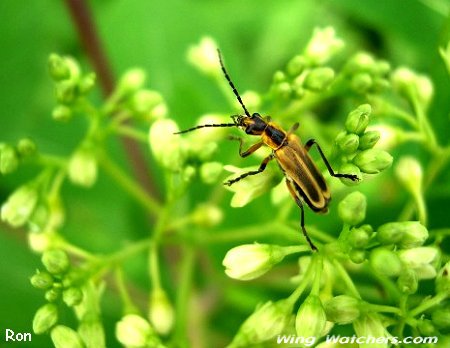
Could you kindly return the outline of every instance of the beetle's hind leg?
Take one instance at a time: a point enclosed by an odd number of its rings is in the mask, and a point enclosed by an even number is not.
[[[304,222],[304,209],[303,204],[301,200],[296,193],[295,189],[293,186],[292,182],[287,179],[286,180],[286,184],[290,193],[294,199],[296,203],[300,208],[301,212],[300,219],[300,224],[302,231],[302,232],[308,243],[313,251],[317,251],[318,249],[317,248],[311,240],[306,230]]]
[[[250,147],[250,148],[244,151],[243,150],[243,142],[242,138],[236,136],[230,135],[228,138],[231,140],[235,140],[239,141],[240,144],[239,149],[239,155],[244,158],[250,155],[260,148],[264,143],[261,141],[251,146]]]
[[[327,168],[330,175],[334,177],[351,179],[353,181],[358,181],[359,179],[357,175],[351,174],[345,174],[335,173],[332,168],[327,159],[321,148],[315,139],[310,139],[310,140],[306,142],[305,146],[304,146],[306,151],[309,151],[312,146],[316,145],[317,148],[321,157]]]
[[[224,185],[230,186],[235,183],[246,177],[251,175],[255,175],[263,172],[265,169],[269,161],[273,159],[275,155],[271,154],[265,158],[258,169],[254,171],[251,171],[244,173],[238,177],[230,180],[224,183]],[[251,147],[253,147],[258,144],[256,144]]]

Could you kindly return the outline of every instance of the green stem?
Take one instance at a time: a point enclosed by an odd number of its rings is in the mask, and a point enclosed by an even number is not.
[[[110,176],[114,178],[119,185],[132,197],[138,202],[150,213],[155,216],[159,215],[161,212],[161,207],[159,203],[144,190],[142,188],[138,183],[133,180],[116,164],[105,154],[99,156],[99,162]]]
[[[117,267],[115,271],[115,279],[118,291],[121,299],[123,303],[124,311],[125,314],[132,313],[138,313],[137,307],[136,307],[132,301],[128,291],[125,284],[124,276],[122,268],[118,267]]]
[[[448,297],[448,293],[442,292],[434,296],[425,300],[418,306],[414,309],[410,311],[409,315],[413,317],[414,317],[420,314],[428,309],[433,307],[439,304],[443,301]]]
[[[349,291],[353,297],[360,299],[361,299],[361,296],[351,278],[346,270],[338,260],[334,259],[332,262],[337,272]]]
[[[371,304],[367,304],[367,308],[371,311],[380,312],[393,313],[399,315],[403,314],[402,313],[401,309],[400,309],[396,307],[383,305]]]
[[[287,299],[287,301],[294,305],[294,304],[300,297],[310,282],[310,279],[316,269],[317,258],[312,257],[307,269],[298,286],[294,291]]]
[[[145,144],[148,142],[148,137],[146,133],[135,128],[130,126],[124,125],[120,125],[116,127],[115,126],[114,130],[117,134],[131,138]]]

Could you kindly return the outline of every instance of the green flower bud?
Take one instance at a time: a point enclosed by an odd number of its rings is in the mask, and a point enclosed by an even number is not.
[[[360,300],[350,296],[346,295],[340,295],[333,298],[326,302],[325,309],[327,320],[339,324],[347,324],[352,322],[357,319],[360,315]]]
[[[395,169],[395,174],[399,180],[404,186],[414,197],[422,195],[422,185],[423,173],[421,164],[414,157],[408,156],[404,156],[399,160]]]
[[[144,70],[139,68],[132,68],[125,72],[118,82],[117,89],[115,93],[120,97],[125,98],[131,95],[135,92],[142,88],[145,83],[146,79],[146,74]]]
[[[345,126],[349,133],[353,133],[359,135],[363,134],[369,122],[369,117],[371,113],[372,109],[369,104],[362,104],[348,114],[347,121],[346,119]]]
[[[210,37],[206,36],[200,39],[200,43],[189,47],[187,55],[188,62],[200,71],[209,76],[214,77],[219,77],[221,73],[217,54],[217,50],[218,44]]]
[[[158,288],[153,290],[150,295],[149,312],[149,316],[150,322],[158,333],[163,335],[167,335],[172,329],[174,324],[174,311],[173,307],[168,298],[166,294],[162,289]]]
[[[97,159],[92,146],[88,145],[82,145],[71,157],[69,163],[68,172],[69,178],[74,184],[88,188],[93,186],[97,179]]]
[[[24,138],[20,139],[17,145],[17,149],[18,153],[22,156],[28,156],[33,155],[36,151],[36,145],[31,139],[27,138]]]
[[[94,73],[89,73],[83,77],[79,83],[79,90],[81,94],[86,94],[90,92],[93,88],[95,86],[96,80],[96,74]]]
[[[344,46],[344,41],[337,37],[336,36],[335,29],[330,26],[323,28],[315,28],[311,39],[307,45],[304,54],[305,59],[312,65],[321,65],[327,62],[341,50]]]
[[[359,249],[364,248],[368,244],[370,237],[371,232],[367,233],[369,232],[364,228],[360,227],[361,228],[352,228],[347,238],[348,243],[353,247]]]
[[[290,84],[287,82],[282,82],[274,86],[275,90],[275,94],[281,99],[283,99],[285,100],[291,97],[293,91]]]
[[[0,174],[8,174],[14,172],[17,168],[19,164],[19,160],[17,154],[15,150],[12,146],[2,143],[1,145],[0,143]]]
[[[12,193],[8,198],[6,202],[2,205],[0,213],[1,219],[9,224],[14,227],[19,227],[24,225],[30,218],[36,206],[38,199],[38,193],[34,184],[26,184],[21,186]]]
[[[154,122],[149,131],[149,143],[156,160],[165,168],[174,171],[179,171],[184,163],[183,143],[183,139],[178,135],[173,134],[179,131],[177,124],[172,119],[159,119]]]
[[[232,278],[242,280],[249,280],[254,279],[262,275],[271,269],[276,264],[282,261],[286,254],[285,253],[284,248],[276,245],[264,244],[247,244],[238,246],[233,248],[228,251],[222,263],[225,267],[225,273]]]
[[[271,339],[277,335],[281,334],[291,319],[292,311],[292,304],[287,300],[280,300],[276,302],[270,301],[256,308],[256,309],[245,321],[241,326],[238,331],[229,347],[247,347],[251,345],[264,342]]]
[[[52,118],[56,121],[61,121],[65,122],[69,121],[72,117],[72,109],[69,107],[63,104],[59,104],[53,109],[52,114]]]
[[[167,108],[161,95],[161,94],[155,91],[147,90],[139,90],[131,97],[131,107],[133,111],[143,119],[148,121],[166,116]],[[161,107],[164,106],[164,108]]]
[[[357,176],[360,181],[362,179],[362,175],[360,170],[359,167],[358,167],[351,163],[345,163],[341,165],[339,169],[339,173],[344,174],[352,174]],[[348,186],[353,186],[358,185],[358,181],[354,181],[348,178],[339,178],[342,183]]]
[[[54,232],[42,232],[44,233],[36,232],[31,232],[29,233],[28,234],[28,243],[31,249],[32,250],[37,253],[42,253],[52,247],[53,243],[56,240]]]
[[[366,204],[366,198],[360,191],[356,191],[349,194],[339,203],[338,208],[338,213],[340,218],[343,222],[352,226],[358,225],[360,223],[365,219],[367,202]]]
[[[56,54],[51,54],[49,57],[48,64],[49,68],[49,72],[52,78],[56,81],[58,81],[70,78],[70,68],[66,59]]]
[[[444,292],[449,293],[450,293],[450,262],[449,260],[440,270],[436,278],[436,293]]]
[[[106,348],[105,337],[105,333],[102,324],[98,318],[90,320],[83,320],[80,324],[77,330],[82,340],[87,348]]]
[[[182,171],[181,176],[183,181],[187,183],[191,181],[194,177],[196,173],[196,168],[190,165],[187,165]]]
[[[392,77],[392,81],[393,87],[397,90],[399,94],[403,96],[407,99],[412,101],[416,100],[421,103],[424,110],[428,106],[432,98],[434,92],[432,82],[428,77],[424,75],[420,75],[408,68],[400,67],[393,72]]]
[[[226,185],[226,189],[235,193],[231,201],[231,207],[240,207],[244,206],[252,200],[273,188],[278,182],[278,173],[273,169],[276,169],[267,167],[263,174],[250,176],[246,177],[245,180],[241,180],[235,183],[230,186]],[[233,179],[246,172],[257,169],[257,167],[250,167],[240,168],[225,164],[224,169],[230,172],[235,173],[226,179],[227,181]]]
[[[33,319],[33,331],[37,334],[41,334],[46,332],[56,324],[58,320],[58,313],[56,305],[48,303],[38,309]]]
[[[357,154],[353,160],[353,163],[359,167],[361,171],[370,174],[376,174],[391,166],[393,159],[391,155],[385,151],[377,149],[368,149],[361,152]]]
[[[243,93],[242,93],[241,97],[244,103],[248,109],[253,110],[257,110],[261,108],[261,104],[262,100],[261,95],[256,92],[251,90],[248,90]],[[235,105],[237,109],[241,107],[240,103],[236,100],[235,101]]]
[[[69,269],[70,265],[69,259],[67,255],[63,250],[58,249],[49,250],[44,252],[42,256],[41,260],[47,271],[53,274],[57,275],[65,273]]]
[[[289,61],[286,68],[287,72],[290,76],[297,76],[304,70],[305,66],[305,61],[304,57],[300,55],[296,55]]]
[[[359,144],[359,139],[358,135],[351,133],[339,138],[336,143],[336,144],[341,152],[345,154],[351,154],[355,153],[358,148]]]
[[[370,264],[373,269],[377,272],[384,275],[389,276],[397,276],[401,273],[402,269],[402,263],[398,255],[394,252],[390,250],[383,248],[378,248],[371,251],[370,257]]]
[[[401,260],[405,265],[407,267],[415,271],[417,275],[418,279],[431,279],[435,277],[437,273],[434,264],[439,255],[438,249],[431,247],[418,247],[414,248],[405,250],[400,250],[398,254]]]
[[[62,292],[60,288],[53,287],[45,292],[45,299],[49,302],[53,302],[57,301],[60,297]]]
[[[377,93],[380,93],[386,90],[391,86],[389,81],[387,79],[383,78],[375,78],[374,81],[372,90]]]
[[[210,204],[199,204],[196,208],[192,216],[192,222],[200,226],[208,228],[218,225],[223,219],[223,214],[221,209],[214,205]]]
[[[373,80],[369,73],[363,72],[361,72],[363,73],[358,73],[353,76],[350,82],[351,89],[358,93],[359,93],[363,94],[368,92],[372,86],[373,84]]]
[[[403,222],[395,222],[387,223],[379,227],[377,234],[377,238],[380,243],[385,245],[392,244],[396,244],[402,248],[406,249],[421,246],[425,242],[428,237],[428,230],[422,225],[417,221],[407,221]]]
[[[63,291],[63,300],[69,308],[77,305],[80,304],[83,298],[83,294],[79,287],[71,287]]]
[[[287,78],[283,71],[277,71],[274,73],[273,80],[274,84],[278,84],[282,82],[285,82]]]
[[[45,290],[51,288],[53,284],[53,278],[49,273],[45,272],[38,272],[32,276],[30,280],[32,286],[36,288]]]
[[[378,75],[381,76],[385,76],[390,72],[391,68],[391,66],[389,62],[384,60],[381,60],[377,61],[374,68],[374,72]]]
[[[366,131],[359,139],[359,149],[362,150],[366,150],[368,149],[373,148],[380,138],[380,133],[377,131]]]
[[[450,306],[446,306],[444,307],[437,307],[433,312],[431,318],[432,316],[432,322],[436,328],[440,329],[445,330],[450,328]]]
[[[78,92],[77,85],[75,80],[66,80],[59,82],[56,86],[55,91],[56,95],[56,99],[59,103],[64,104],[69,104],[73,103],[78,96]]]
[[[415,293],[417,291],[418,285],[418,280],[416,272],[410,269],[407,269],[402,272],[397,280],[397,285],[399,289],[402,293],[410,295]]]
[[[70,328],[62,325],[58,325],[52,329],[51,334],[51,338],[55,348],[84,348],[85,346],[77,332]]]
[[[223,164],[219,162],[208,162],[203,164],[202,164],[200,168],[200,176],[203,182],[207,184],[212,184],[218,181],[219,176],[222,172],[223,168]]]
[[[364,262],[367,258],[367,252],[363,249],[351,249],[349,253],[349,257],[352,262],[356,264],[360,264]]]
[[[123,317],[116,325],[115,333],[116,337],[120,343],[126,346],[137,347],[145,347],[150,337],[155,336],[154,330],[149,323],[145,319],[138,315],[130,314]]]
[[[345,71],[346,71],[351,74],[353,74],[356,72],[369,72],[373,70],[374,66],[376,66],[376,64],[374,58],[369,54],[365,52],[359,52],[349,59],[345,67]]]
[[[304,85],[303,86],[307,89],[312,90],[310,91],[320,92],[328,88],[334,80],[335,74],[334,70],[328,67],[320,67],[311,70],[307,75],[304,81]]]
[[[370,312],[366,314],[361,316],[353,322],[353,326],[357,337],[376,338],[386,338],[383,343],[363,343],[359,344],[359,347],[364,348],[369,348],[373,347],[382,348],[388,348],[389,346],[387,338],[391,337],[391,336],[384,326],[382,321],[377,313],[372,313]]]
[[[324,308],[320,299],[318,296],[310,294],[301,305],[297,313],[295,322],[296,332],[299,337],[321,337],[325,332],[326,318],[326,314]]]

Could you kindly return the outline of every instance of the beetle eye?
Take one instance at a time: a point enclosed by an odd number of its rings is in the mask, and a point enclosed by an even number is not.
[[[259,113],[253,113],[251,117],[254,118],[260,118],[261,117]]]

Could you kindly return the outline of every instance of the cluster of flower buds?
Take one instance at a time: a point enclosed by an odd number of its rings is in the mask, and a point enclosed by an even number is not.
[[[0,174],[6,175],[15,172],[19,165],[21,161],[36,153],[36,144],[31,140],[27,138],[22,138],[16,145],[12,145],[5,143],[0,143]]]
[[[379,132],[375,131],[365,131],[370,121],[371,107],[369,104],[362,104],[354,110],[350,112],[346,120],[345,125],[346,130],[338,134],[335,140],[336,146],[340,154],[342,154],[344,164],[340,167],[339,172],[353,174],[361,178],[361,173],[372,174],[377,174],[389,167],[392,163],[392,155],[383,150],[373,148],[380,138]],[[340,180],[347,185],[354,185],[355,182],[345,177]]]

